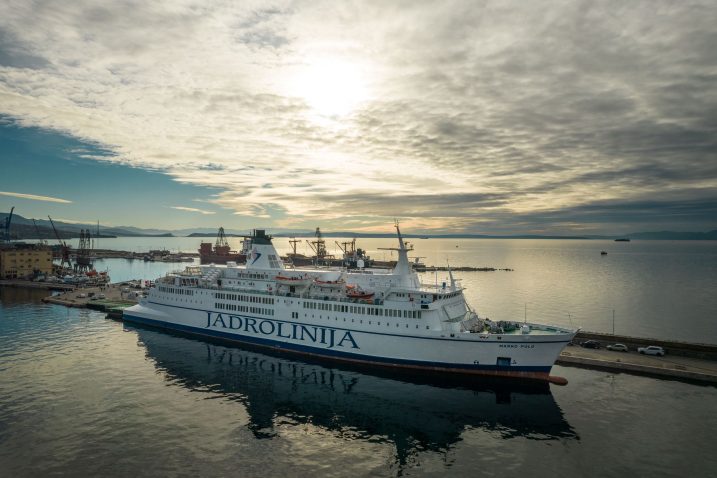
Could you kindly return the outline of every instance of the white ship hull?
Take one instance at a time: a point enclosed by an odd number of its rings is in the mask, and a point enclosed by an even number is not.
[[[124,313],[125,320],[187,333],[291,352],[297,354],[328,358],[332,360],[399,368],[429,370],[434,372],[502,376],[547,380],[551,368],[560,352],[573,338],[574,332],[545,335],[508,334],[504,335],[468,333],[450,334],[439,331],[421,331],[412,336],[401,321],[385,321],[380,330],[375,329],[380,320],[367,320],[364,329],[349,326],[345,320],[350,314],[345,316],[330,314],[316,318],[293,318],[289,308],[283,311],[277,307],[275,316],[270,318],[223,311],[155,303],[145,300],[142,304],[126,309]]]
[[[192,267],[159,279],[140,303],[124,311],[126,320],[188,333],[339,361],[454,374],[479,374],[548,380],[551,368],[563,347],[572,340],[577,331],[557,327],[482,319],[465,302],[463,291],[452,277],[441,285],[422,284],[408,261],[408,250],[396,225],[399,242],[397,265],[391,272],[364,270],[354,272],[332,269],[284,269],[268,235],[258,230],[251,238],[252,249],[245,267],[234,264]]]

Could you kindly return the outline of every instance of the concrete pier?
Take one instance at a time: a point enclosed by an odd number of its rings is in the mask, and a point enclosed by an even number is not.
[[[35,282],[27,280],[17,279],[0,279],[0,286],[5,287],[21,288],[34,289],[55,290],[70,291],[76,289],[75,285],[61,283],[59,282],[55,283],[51,282]]]
[[[56,295],[49,296],[44,298],[43,302],[79,308],[88,308],[107,312],[128,307],[137,303],[135,289],[131,289],[127,292],[127,287],[120,284],[109,284],[102,287],[89,287],[66,291]]]
[[[624,336],[593,332],[581,331],[574,340],[575,345],[566,347],[557,360],[558,365],[573,366],[617,372],[621,372],[717,384],[717,345],[703,344]],[[664,357],[644,355],[637,353],[638,347],[644,347],[655,344],[664,348],[667,353]],[[600,344],[601,349],[589,349],[578,346],[586,340],[594,340]],[[624,352],[606,350],[607,345],[619,343],[627,346],[629,350]]]
[[[641,355],[634,351],[622,352],[588,349],[576,346],[565,348],[557,360],[555,364],[566,366],[572,366],[616,372],[621,372],[660,377],[717,384],[717,361],[679,356],[673,356],[669,354],[663,357]]]

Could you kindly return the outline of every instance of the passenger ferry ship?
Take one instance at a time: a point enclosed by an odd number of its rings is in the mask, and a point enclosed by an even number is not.
[[[246,265],[227,264],[193,266],[158,279],[140,303],[123,311],[125,320],[197,335],[212,337],[339,361],[456,374],[477,374],[547,380],[552,366],[561,350],[572,340],[577,330],[524,322],[506,321],[496,322],[481,318],[466,303],[462,289],[451,276],[450,282],[434,285],[422,283],[408,260],[408,248],[396,223],[398,262],[393,270],[286,269],[266,232],[258,229],[253,233]]]

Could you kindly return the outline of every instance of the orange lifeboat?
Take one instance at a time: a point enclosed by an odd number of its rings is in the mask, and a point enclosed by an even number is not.
[[[354,290],[349,290],[346,294],[348,298],[366,300],[372,299],[375,294],[376,293],[370,292],[366,292],[360,289],[356,289]]]

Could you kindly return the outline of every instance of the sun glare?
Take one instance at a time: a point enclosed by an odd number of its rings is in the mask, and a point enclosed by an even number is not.
[[[358,105],[368,97],[364,76],[359,65],[337,60],[324,59],[317,61],[310,62],[303,70],[298,73],[293,81],[293,93],[304,99],[311,109],[318,115],[325,117],[343,117],[353,112]]]

